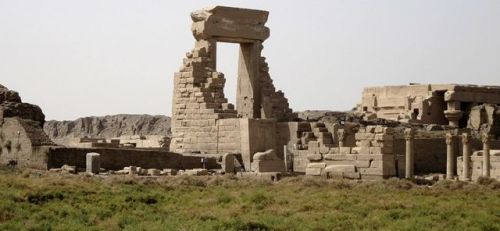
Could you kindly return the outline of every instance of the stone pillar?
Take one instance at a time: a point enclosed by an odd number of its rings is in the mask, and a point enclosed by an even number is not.
[[[86,172],[97,174],[100,172],[100,154],[96,153],[87,153],[86,158]]]
[[[404,133],[406,142],[406,151],[405,155],[406,159],[405,176],[405,178],[410,179],[414,178],[414,150],[413,145],[414,147],[414,133],[413,129],[409,128],[411,129],[405,129]]]
[[[287,145],[284,145],[283,150],[283,155],[285,166],[285,172],[288,172],[289,171],[288,156],[288,152]]]
[[[337,132],[339,144],[339,147],[344,147],[345,135],[345,131],[346,130],[342,129]]]
[[[484,177],[490,177],[490,135],[487,133],[483,133],[482,139],[483,147],[483,161],[482,172]]]
[[[239,57],[238,74],[237,95],[236,104],[238,115],[243,118],[261,118],[261,109],[262,101],[259,75],[260,71],[259,67],[261,54],[261,43],[257,41],[253,43],[241,43]]]
[[[471,153],[470,140],[470,134],[468,133],[464,133],[462,134],[463,154],[463,179],[469,181],[471,180],[470,171],[470,157]]]
[[[235,159],[235,158],[234,154],[224,154],[222,158],[223,158],[223,162],[222,165],[223,169],[226,174],[232,173],[236,173],[235,168],[235,163],[234,165]]]
[[[463,112],[460,109],[460,102],[456,101],[450,101],[449,100],[447,109],[448,110],[444,111],[445,116],[448,120],[449,122],[449,126],[455,127],[459,127],[459,122],[462,116],[463,116]]]
[[[455,165],[456,158],[455,154],[454,137],[451,133],[447,133],[446,135],[447,153],[447,162],[446,175],[446,179],[450,179],[448,180],[454,179],[455,175],[455,171],[456,163]]]

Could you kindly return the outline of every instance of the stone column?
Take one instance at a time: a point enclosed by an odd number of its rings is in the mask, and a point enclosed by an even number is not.
[[[238,115],[244,118],[261,118],[262,95],[261,92],[259,75],[260,73],[259,65],[260,67],[261,49],[261,43],[257,41],[253,43],[241,43],[240,46],[239,62],[238,67],[238,78],[236,104]]]
[[[288,156],[288,152],[287,145],[284,145],[283,150],[283,155],[285,166],[285,172],[288,172],[289,170],[288,161],[289,163]]]
[[[339,144],[339,147],[344,147],[345,133],[345,131],[346,130],[342,129],[337,132]]]
[[[482,139],[483,147],[483,164],[482,168],[483,170],[482,172],[484,177],[490,177],[490,135],[487,133],[483,133]]]
[[[410,179],[414,178],[414,147],[413,149],[414,143],[414,133],[413,129],[409,128],[411,129],[405,129],[404,133],[406,141],[406,151],[405,155],[406,159],[405,178]]]
[[[235,156],[232,154],[224,154],[223,157],[222,166],[225,173],[228,174],[236,173],[235,168],[235,163],[234,165],[235,160]]]
[[[455,165],[456,160],[454,144],[454,137],[451,133],[447,133],[446,135],[447,153],[447,160],[446,179],[452,180],[455,176],[455,171],[456,163]]]
[[[100,172],[100,154],[96,153],[87,153],[86,156],[86,172],[97,174]]]
[[[449,126],[455,127],[459,127],[459,121],[463,115],[463,113],[460,109],[460,102],[456,101],[449,101],[447,106],[447,110],[444,111],[445,116],[448,120],[449,122]]]
[[[470,171],[470,157],[471,153],[470,140],[470,134],[468,133],[464,133],[462,134],[463,154],[463,179],[469,181],[471,180]]]

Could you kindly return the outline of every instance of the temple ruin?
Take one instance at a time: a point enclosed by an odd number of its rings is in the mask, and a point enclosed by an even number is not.
[[[45,121],[41,109],[36,106],[22,103],[18,94],[0,86],[0,163],[16,160],[19,165],[48,169],[69,165],[90,169],[92,173],[99,173],[101,168],[135,174],[146,171],[156,176],[161,168],[173,172],[182,169],[196,175],[209,169],[222,173],[276,173],[356,179],[378,179],[396,177],[412,179],[416,176],[437,173],[448,179],[473,180],[483,177],[500,178],[500,87],[450,84],[411,84],[407,86],[368,87],[363,91],[360,103],[355,111],[341,112],[331,118],[312,119],[300,117],[292,110],[284,93],[276,89],[269,73],[269,66],[262,54],[263,43],[270,35],[270,29],[265,26],[269,13],[265,11],[216,6],[191,13],[194,48],[188,52],[179,71],[173,75],[174,91],[172,102],[172,135],[169,150],[131,148],[132,144],[145,146],[142,141],[131,140],[121,145],[120,141],[80,137],[80,147],[60,147],[48,140],[41,127]],[[225,76],[216,69],[217,43],[239,43],[239,52],[236,105],[230,104],[224,94]]]
[[[407,86],[394,86],[374,87],[364,88],[360,110],[365,113],[370,114],[378,118],[397,120],[405,119],[408,121],[430,124],[449,125],[453,127],[458,127],[462,128],[466,127],[474,106],[484,105],[483,104],[500,105],[500,87],[496,86],[461,85],[451,84],[411,84]]]
[[[375,124],[367,126],[353,123],[327,124],[321,122],[300,121],[290,108],[287,100],[282,92],[276,91],[268,72],[269,68],[261,54],[263,42],[269,37],[270,30],[265,25],[268,15],[265,11],[216,6],[191,13],[193,35],[196,41],[194,49],[187,53],[180,71],[174,74],[174,87],[171,150],[175,152],[210,154],[241,153],[246,171],[258,168],[265,160],[260,153],[266,152],[285,163],[286,170],[313,175],[339,175],[354,179],[379,177],[412,176],[416,172],[421,174],[446,171],[447,156],[446,135],[452,132],[454,137],[468,131],[468,127],[474,127],[477,134],[484,132],[496,134],[497,120],[496,108],[500,101],[500,87],[484,87],[469,85],[426,85],[414,84],[402,86],[365,88],[358,110],[366,121],[377,119],[397,120],[407,125],[396,127]],[[224,74],[216,71],[217,42],[240,43],[240,50],[236,106],[229,104],[222,91],[225,85]],[[442,125],[438,131],[404,130],[414,124],[427,124]],[[281,166],[275,163],[275,168],[263,168],[267,171],[281,171]],[[458,147],[452,155],[460,156]],[[435,147],[428,147],[429,142],[436,143]]]

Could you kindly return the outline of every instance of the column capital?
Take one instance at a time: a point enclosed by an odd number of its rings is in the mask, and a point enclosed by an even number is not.
[[[414,138],[415,134],[414,130],[412,128],[408,128],[404,130],[404,136],[406,140],[410,140]]]
[[[463,133],[462,136],[462,143],[465,144],[469,144],[470,142],[470,138],[471,138],[469,133]]]
[[[344,129],[339,129],[337,132],[337,134],[339,138],[339,140],[344,140],[346,132]]]
[[[485,144],[489,144],[491,140],[491,135],[485,132],[483,132],[481,136],[482,143]]]
[[[453,143],[454,135],[450,134],[452,133],[447,133],[446,136],[446,143],[447,145],[451,145]]]
[[[452,110],[446,110],[444,111],[445,117],[449,120],[458,120],[463,116],[464,112],[460,110],[450,109]]]

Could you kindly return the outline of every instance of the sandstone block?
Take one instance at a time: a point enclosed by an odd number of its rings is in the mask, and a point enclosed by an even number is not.
[[[308,156],[307,154],[307,159],[311,161],[321,161],[323,158],[321,154],[309,154]]]
[[[178,171],[179,170],[173,169],[164,169],[161,171],[161,175],[168,175],[173,176],[177,175]]]
[[[63,165],[61,168],[62,171],[65,172],[73,174],[76,174],[77,170],[76,172],[76,166]]]
[[[384,127],[379,125],[375,127],[374,132],[377,133],[384,133]]]
[[[321,176],[323,172],[323,169],[321,168],[309,168],[309,167],[305,169],[305,175],[308,176]]]
[[[319,149],[319,153],[321,154],[325,154],[329,153],[331,148],[327,146],[321,146]]]
[[[371,145],[372,141],[370,140],[359,140],[356,142],[356,146],[361,147],[369,147],[373,145]]]
[[[326,163],[309,163],[307,166],[307,168],[324,168],[326,167]]]
[[[366,132],[369,133],[374,133],[376,128],[376,126],[373,126],[371,125],[366,127]]]
[[[351,147],[340,147],[340,154],[350,154],[351,152]]]
[[[147,171],[147,175],[152,176],[159,176],[161,175],[161,171],[157,169],[148,169]]]
[[[88,153],[86,156],[86,172],[97,174],[100,172],[100,154],[96,153]]]
[[[340,153],[340,149],[338,147],[334,147],[329,149],[331,150],[327,153],[332,154],[336,154]]]
[[[208,170],[204,169],[188,169],[190,170],[185,170],[184,175],[195,176],[201,176],[208,175]]]
[[[251,167],[252,171],[261,173],[268,172],[285,172],[285,165],[284,161],[277,159],[279,160],[265,160],[259,161],[261,160],[255,160],[255,161],[251,163]]]
[[[335,176],[348,178],[359,179],[360,177],[359,173],[356,172],[356,167],[353,165],[328,165],[324,170],[325,174],[329,177],[333,177]]]
[[[226,173],[234,173],[235,171],[235,158],[234,154],[226,154],[221,158],[223,158],[222,165],[223,171]]]
[[[355,139],[358,140],[371,140],[375,138],[375,134],[373,133],[359,133],[359,132],[355,134]]]
[[[393,141],[393,137],[392,135],[382,134],[376,134],[375,136],[375,140],[378,141]]]
[[[353,152],[355,151],[357,155],[358,154],[370,154],[370,147],[356,147],[352,148]]]
[[[392,154],[393,152],[392,146],[391,148],[387,147],[370,147],[370,154]]]
[[[371,161],[369,160],[358,160],[355,162],[355,166],[358,168],[369,168],[371,165]]]

